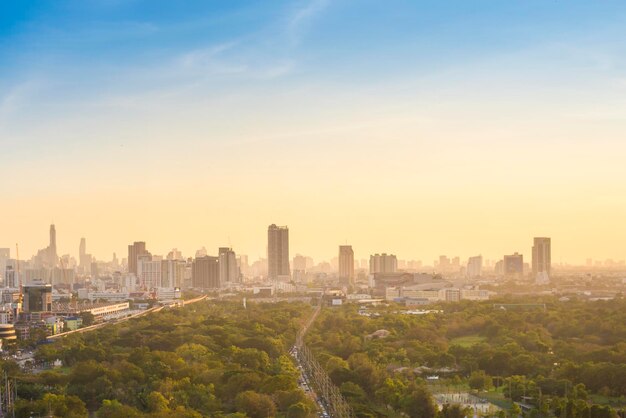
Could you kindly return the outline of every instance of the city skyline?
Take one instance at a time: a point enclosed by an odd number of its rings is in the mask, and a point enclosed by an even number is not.
[[[403,417],[410,418],[626,418],[626,81],[626,5],[625,1],[468,0],[183,0],[0,0],[0,385],[0,417],[258,417],[307,418]]]
[[[318,259],[334,256],[335,244],[350,240],[358,254],[392,250],[401,257],[430,260],[442,253],[470,256],[479,251],[489,259],[516,251],[529,254],[528,237],[549,235],[559,242],[554,262],[580,263],[586,259],[623,259],[626,246],[626,182],[623,93],[626,85],[623,69],[626,10],[619,2],[569,2],[566,10],[559,2],[366,2],[307,0],[276,2],[189,2],[176,6],[164,1],[61,1],[26,6],[18,1],[0,5],[0,177],[0,193],[10,198],[0,225],[0,245],[13,247],[17,241],[28,255],[45,246],[40,227],[53,221],[65,232],[58,251],[71,254],[81,236],[90,238],[90,252],[100,258],[124,251],[124,244],[142,238],[163,254],[174,244],[189,253],[202,246],[231,246],[254,257],[265,254],[263,226],[277,221],[294,229],[292,246]],[[155,199],[167,191],[178,199]]]
[[[20,259],[26,261],[34,257],[43,257],[44,264],[53,265],[51,259],[69,256],[75,259],[79,268],[86,268],[83,257],[101,261],[110,260],[106,256],[98,257],[82,252],[86,250],[86,238],[81,236],[77,251],[62,251],[56,253],[56,224],[49,224],[49,246],[35,251],[31,255],[23,253],[23,248],[20,243]],[[547,246],[547,259],[538,263],[547,263],[547,271],[549,275],[550,264],[564,264],[575,266],[589,266],[589,260],[604,262],[609,260],[618,263],[626,260],[622,258],[599,257],[601,258],[587,257],[576,262],[563,261],[561,257],[552,263],[551,258],[551,238],[543,237],[531,237],[528,251],[521,246],[522,250],[514,250],[516,254],[526,255],[526,259],[535,274],[544,270],[543,266],[537,271],[535,249],[537,245]],[[222,246],[204,245],[187,251],[184,246],[170,245],[165,250],[153,252],[155,256],[163,258],[173,250],[187,258],[193,258],[200,251],[207,251],[208,255],[214,254],[218,255],[226,251],[231,251],[235,248]],[[288,226],[281,227],[271,224],[266,234],[266,253],[258,255],[258,260],[263,259],[267,260],[269,243],[280,230],[286,233],[286,249],[280,251],[286,251],[285,259],[291,264],[293,259],[289,255],[290,251],[297,257],[304,255],[308,257],[313,255],[300,249],[294,250],[289,243],[291,239],[289,237]],[[396,258],[406,261],[420,261],[425,266],[436,265],[441,257],[452,256],[459,258],[459,254],[445,250],[430,258],[417,255],[403,255]],[[125,254],[152,255],[152,252],[148,251],[146,241],[135,241],[127,246],[128,252],[111,252],[110,255],[117,255],[120,260]],[[477,257],[494,262],[501,260],[509,254],[505,251],[499,254],[485,256],[484,252],[477,249],[461,255],[461,260],[465,262]],[[355,263],[373,256],[381,251],[360,251],[352,254]],[[327,262],[337,258],[337,252],[327,257],[311,257],[317,262]],[[16,247],[0,245],[0,249],[9,251],[13,260],[16,256]],[[136,262],[129,265],[130,272],[136,273]],[[242,254],[248,259],[251,254],[244,251],[237,250],[237,254]],[[339,244],[339,248],[348,248],[352,251],[352,245]],[[396,257],[395,250],[388,253]],[[288,265],[285,270],[290,274]],[[206,250],[207,246],[213,250]],[[273,235],[270,231],[276,231]],[[49,252],[53,247],[53,253]],[[278,242],[279,247],[283,246]],[[255,261],[254,257],[250,261]]]

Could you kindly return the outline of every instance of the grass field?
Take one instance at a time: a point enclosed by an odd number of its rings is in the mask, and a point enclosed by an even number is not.
[[[458,345],[464,347],[470,347],[477,344],[485,341],[485,338],[479,335],[475,334],[471,335],[455,338],[450,341],[450,345]]]
[[[512,403],[510,400],[506,399],[502,393],[497,391],[490,391],[488,392],[481,392],[478,396],[485,399],[490,402],[505,410],[511,409]]]
[[[600,395],[593,394],[589,396],[593,402],[598,404],[605,405],[609,405],[615,407],[622,408],[626,407],[626,397],[608,397]]]

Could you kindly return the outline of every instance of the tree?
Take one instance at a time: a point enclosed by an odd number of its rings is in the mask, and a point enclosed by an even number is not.
[[[399,408],[401,400],[408,386],[402,380],[395,378],[386,378],[380,387],[376,392],[376,396],[381,402],[394,408]]]
[[[254,348],[249,348],[241,349],[237,347],[233,347],[233,360],[237,363],[246,368],[257,370],[265,370],[269,367],[270,363],[269,357],[267,353]]]
[[[146,402],[148,411],[157,413],[169,411],[169,402],[160,392],[152,391],[147,397]]]
[[[18,417],[29,417],[34,415],[41,416],[49,416],[49,414],[56,417],[77,418],[88,418],[88,412],[84,403],[77,396],[70,396],[47,393],[41,399],[34,401],[29,401],[21,399],[16,402],[16,413]]]
[[[445,404],[440,412],[439,417],[442,418],[463,418],[472,414],[468,414],[469,411],[464,410],[459,404],[455,404],[449,405],[450,404]]]
[[[573,399],[586,400],[588,399],[588,393],[586,389],[584,384],[581,383],[576,385],[573,389],[572,394]]]
[[[237,409],[246,413],[250,418],[263,418],[274,417],[276,414],[276,407],[271,397],[252,391],[245,391],[236,396],[235,402]]]
[[[136,409],[132,407],[122,404],[116,400],[104,400],[101,407],[97,410],[97,418],[141,418],[141,413]]]
[[[287,412],[287,418],[304,418],[308,417],[311,413],[311,408],[307,405],[301,402],[299,402],[290,406]]]
[[[433,399],[429,391],[424,386],[413,385],[408,394],[403,400],[402,405],[404,412],[412,418],[433,418],[436,416],[437,410]]]
[[[492,381],[491,377],[487,375],[484,371],[481,370],[477,371],[473,371],[469,378],[468,383],[471,389],[478,390],[478,391],[485,390],[489,389],[492,385]]]
[[[94,315],[90,312],[89,311],[85,311],[80,314],[80,316],[82,319],[82,323],[84,327],[93,325],[95,323],[95,319]]]
[[[514,401],[509,410],[509,416],[513,418],[516,418],[520,416],[522,412],[521,407],[515,402]]]

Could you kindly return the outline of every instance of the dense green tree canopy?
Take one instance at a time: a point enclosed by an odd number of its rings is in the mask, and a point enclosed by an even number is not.
[[[307,417],[315,411],[315,403],[299,389],[297,382],[299,375],[288,353],[297,331],[313,310],[306,304],[249,304],[245,310],[240,303],[205,301],[180,309],[167,310],[84,334],[73,334],[55,343],[41,346],[36,353],[37,359],[48,361],[60,358],[66,367],[33,375],[22,375],[13,367],[10,372],[19,379],[17,415],[21,417],[49,414],[54,416],[87,417],[90,410],[100,417],[189,417],[238,415],[252,417],[289,416]]]
[[[531,398],[537,409],[546,408],[544,415],[560,416],[565,407],[548,405],[546,400],[561,399],[585,402],[608,397],[623,405],[626,394],[626,301],[619,299],[593,302],[581,300],[560,301],[551,297],[540,299],[504,299],[499,301],[446,303],[428,307],[433,313],[418,315],[407,314],[407,309],[395,304],[376,307],[360,307],[354,304],[325,309],[307,335],[307,342],[325,367],[333,381],[360,415],[374,412],[378,416],[404,412],[410,416],[429,416],[431,401],[423,384],[427,376],[435,374],[450,385],[461,385],[467,390],[483,391],[498,386],[500,392],[511,402]],[[465,413],[450,407],[440,413],[447,417]],[[572,403],[570,410],[581,410]]]

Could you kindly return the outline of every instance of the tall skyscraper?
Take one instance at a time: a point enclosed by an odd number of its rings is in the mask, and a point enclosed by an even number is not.
[[[551,238],[543,237],[534,237],[534,244],[532,248],[532,268],[533,276],[536,277],[540,274],[544,273],[548,276],[550,275],[551,267]]]
[[[287,226],[280,227],[273,224],[268,227],[268,279],[275,280],[281,277],[290,277],[289,256],[289,232]]]
[[[473,278],[480,277],[482,273],[482,269],[483,259],[481,255],[478,256],[470,257],[467,264],[467,278]]]
[[[56,237],[56,232],[55,225],[51,223],[50,230],[50,241],[48,249],[48,263],[50,267],[56,267],[58,260],[57,250]]]
[[[15,288],[19,287],[17,277],[17,273],[14,267],[13,263],[8,261],[5,266],[4,277],[4,286],[8,288]]]
[[[161,273],[161,287],[166,288],[179,288],[183,286],[187,264],[185,260],[179,259],[171,259],[167,259],[162,261]]]
[[[370,256],[369,269],[370,267],[370,274],[381,273],[395,273],[397,270],[397,259],[395,255],[383,253],[384,254],[375,254]]]
[[[146,251],[146,246],[145,242],[134,242],[133,244],[128,246],[128,272],[134,274],[137,278],[137,263],[138,257],[149,254],[147,250]]]
[[[7,265],[7,263],[10,258],[10,249],[8,248],[0,248],[0,275],[6,280],[5,272]]]
[[[81,237],[79,248],[79,269],[83,274],[87,272],[93,260],[91,255],[87,254],[86,243],[86,239]]]
[[[340,245],[339,248],[338,267],[339,275],[339,279],[347,281],[348,284],[354,284],[354,252],[351,245]]]
[[[83,260],[82,259],[86,253],[86,240],[83,236],[83,238],[81,238],[79,246],[79,260]]]
[[[237,265],[237,260],[236,255],[232,248],[226,247],[220,247],[218,256],[219,260],[220,280],[221,286],[227,286],[230,284],[239,283],[239,269]]]
[[[192,266],[192,287],[199,289],[216,289],[220,287],[219,273],[219,261],[218,257],[207,256],[203,256],[194,259]]]
[[[523,275],[524,269],[523,255],[517,253],[517,252],[512,255],[505,255],[503,261],[503,272],[505,276],[514,277],[518,277]]]

